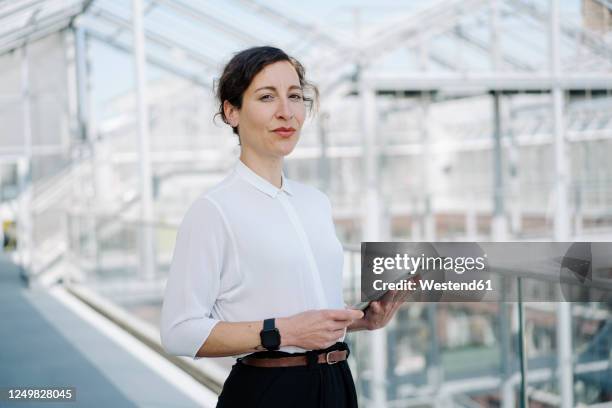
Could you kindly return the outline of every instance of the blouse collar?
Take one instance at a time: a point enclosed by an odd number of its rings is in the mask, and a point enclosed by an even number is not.
[[[290,186],[290,182],[286,177],[283,171],[281,171],[281,188],[278,188],[267,180],[257,174],[246,165],[239,159],[236,165],[235,169],[238,175],[252,185],[269,196],[274,198],[282,191],[283,191],[290,195],[294,195]]]

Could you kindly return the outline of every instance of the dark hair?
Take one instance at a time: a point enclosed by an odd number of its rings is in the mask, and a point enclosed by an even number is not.
[[[220,106],[214,117],[220,116],[225,124],[230,124],[224,113],[223,104],[226,100],[239,110],[242,106],[244,93],[258,73],[268,65],[281,61],[289,61],[296,70],[304,95],[304,101],[307,105],[310,113],[318,108],[318,99],[319,93],[317,87],[305,79],[305,70],[301,63],[280,49],[269,46],[261,46],[247,49],[235,54],[231,60],[225,66],[222,73],[215,86],[215,92]],[[239,135],[237,126],[232,128],[234,134]]]

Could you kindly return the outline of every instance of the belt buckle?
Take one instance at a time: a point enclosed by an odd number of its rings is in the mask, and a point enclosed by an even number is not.
[[[329,365],[335,364],[339,362],[340,361],[331,361],[330,363],[329,356],[333,351],[329,351],[331,352],[326,353],[326,363]]]

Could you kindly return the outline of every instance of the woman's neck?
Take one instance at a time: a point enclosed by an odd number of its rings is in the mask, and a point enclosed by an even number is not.
[[[282,158],[278,159],[272,159],[265,160],[255,156],[246,154],[243,151],[240,156],[240,160],[248,167],[258,175],[265,179],[278,188],[281,188],[282,179],[281,175],[283,162]]]

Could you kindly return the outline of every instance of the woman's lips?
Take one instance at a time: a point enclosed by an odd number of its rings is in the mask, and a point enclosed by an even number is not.
[[[291,136],[295,133],[295,130],[281,129],[274,130],[274,134],[275,133],[282,137],[287,138]]]

